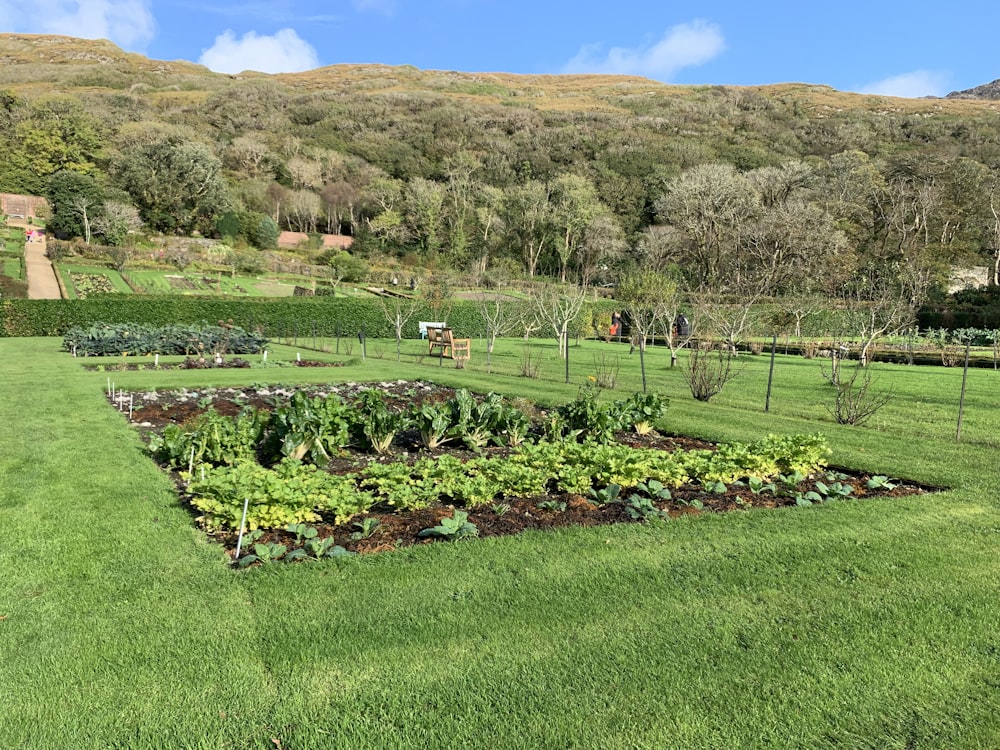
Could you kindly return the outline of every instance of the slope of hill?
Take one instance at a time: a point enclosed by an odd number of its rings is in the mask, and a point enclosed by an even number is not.
[[[333,65],[299,73],[273,75],[251,72],[234,75],[217,74],[198,64],[185,61],[160,61],[124,51],[107,40],[91,40],[64,36],[0,33],[0,85],[25,94],[80,89],[103,90],[212,92],[247,80],[265,79],[302,94],[310,92],[383,94],[425,92],[458,101],[551,110],[581,110],[635,113],[639,104],[723,92],[785,103],[795,102],[807,113],[817,116],[853,108],[875,112],[961,114],[989,109],[1000,112],[1000,108],[984,102],[970,106],[968,101],[999,98],[983,96],[962,96],[968,92],[951,93],[948,99],[906,99],[840,92],[823,85],[788,83],[749,87],[670,85],[635,76],[599,75],[529,75],[422,70],[413,67],[370,64]]]
[[[949,93],[946,98],[953,99],[995,100],[1000,100],[1000,78],[990,83],[982,85],[965,90]]]

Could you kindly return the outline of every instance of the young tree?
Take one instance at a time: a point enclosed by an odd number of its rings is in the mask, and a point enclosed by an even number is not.
[[[531,299],[535,312],[542,323],[550,326],[558,342],[560,358],[565,358],[567,354],[570,325],[579,315],[586,297],[586,290],[565,286],[546,285],[531,292]]]
[[[638,345],[643,392],[646,392],[647,384],[644,355],[647,340],[654,334],[658,323],[662,323],[670,310],[675,309],[678,296],[678,286],[676,280],[659,271],[649,269],[629,272],[621,277],[616,287],[615,296],[621,303],[630,321]]]
[[[840,299],[861,341],[859,360],[862,367],[868,365],[871,348],[878,338],[896,333],[912,325],[915,319],[916,311],[922,302],[930,281],[927,271],[917,265],[894,263],[879,264],[873,262],[858,270],[841,290]]]
[[[420,306],[420,300],[413,298],[391,297],[379,297],[379,304],[386,319],[393,327],[395,331],[397,363],[401,359],[401,341],[403,328],[409,320],[413,318]]]
[[[487,356],[487,371],[491,372],[491,357],[497,338],[511,332],[517,324],[520,308],[509,300],[504,298],[499,294],[480,294],[477,299],[477,306],[485,325],[485,333]]]

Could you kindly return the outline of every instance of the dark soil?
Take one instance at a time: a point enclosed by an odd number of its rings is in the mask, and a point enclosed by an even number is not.
[[[251,362],[238,357],[225,359],[221,362],[216,362],[211,358],[201,358],[197,359],[188,357],[180,363],[152,365],[143,363],[121,363],[94,365],[84,365],[84,369],[90,371],[104,371],[108,372],[119,371],[156,370],[203,369],[252,368]],[[297,360],[289,363],[289,366],[304,367],[341,367],[346,365],[342,362],[329,362],[314,360]]]
[[[130,402],[134,404],[133,421],[146,436],[170,423],[181,424],[197,416],[210,407],[221,415],[234,416],[248,406],[268,410],[288,399],[298,389],[315,395],[335,393],[348,401],[366,388],[376,387],[383,391],[391,408],[403,409],[427,401],[446,401],[454,395],[453,389],[423,382],[396,381],[373,384],[345,384],[334,386],[254,387],[115,394],[115,406],[127,413]],[[480,537],[512,535],[527,530],[637,522],[620,502],[596,506],[580,495],[564,494],[504,500],[501,504],[468,509],[469,519],[478,529]],[[376,530],[367,538],[350,538],[360,530],[356,522],[347,526],[315,523],[320,539],[332,536],[341,547],[357,553],[379,552],[438,540],[418,536],[420,531],[436,525],[455,511],[450,505],[403,512],[377,508],[365,515],[379,520]],[[786,494],[754,494],[748,487],[730,486],[722,493],[710,493],[700,486],[684,486],[671,491],[672,499],[656,505],[669,516],[795,506],[796,499]],[[452,447],[434,451],[421,449],[416,431],[401,432],[394,444],[394,455],[387,459],[351,450],[332,460],[326,469],[336,474],[357,471],[374,460],[408,460],[447,453],[465,459],[478,454]],[[907,481],[894,480],[895,488],[874,490],[865,487],[870,475],[839,468],[831,469],[844,477],[839,480],[854,487],[846,502],[875,497],[899,497],[941,489]],[[618,439],[625,445],[670,451],[681,449],[715,449],[712,443],[686,436],[654,433],[645,436],[620,432]],[[270,531],[262,539],[294,546],[294,535],[284,531]],[[236,533],[224,532],[214,536],[232,555],[237,542]],[[816,480],[827,481],[822,475],[810,478],[796,489],[804,493],[814,489]],[[550,502],[565,503],[565,510],[551,510],[538,505]],[[504,455],[508,448],[486,448],[485,455]]]

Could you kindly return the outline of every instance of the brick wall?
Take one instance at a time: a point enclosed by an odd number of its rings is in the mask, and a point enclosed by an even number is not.
[[[23,218],[36,217],[39,213],[39,209],[47,209],[48,205],[46,199],[42,197],[0,193],[0,214],[7,216],[15,216]]]

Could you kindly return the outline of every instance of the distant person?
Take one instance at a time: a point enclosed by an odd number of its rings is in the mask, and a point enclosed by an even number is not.
[[[678,316],[676,326],[677,334],[681,337],[686,337],[690,335],[690,323],[683,313]]]

